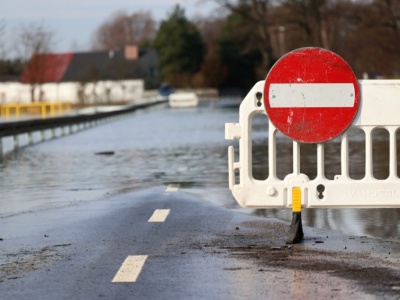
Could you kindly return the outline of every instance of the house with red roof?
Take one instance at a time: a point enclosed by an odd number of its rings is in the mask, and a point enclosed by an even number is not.
[[[57,83],[61,82],[63,77],[71,62],[75,53],[51,54],[37,54],[32,57],[20,78],[20,82],[28,84],[33,83],[41,84],[46,83]]]
[[[158,84],[157,80],[156,55],[154,49],[140,49],[136,46],[128,46],[124,49],[120,50],[39,54],[32,57],[20,78],[19,83],[1,83],[0,88],[1,102],[63,101],[83,104],[123,103],[135,101],[142,97],[145,83],[154,86]]]

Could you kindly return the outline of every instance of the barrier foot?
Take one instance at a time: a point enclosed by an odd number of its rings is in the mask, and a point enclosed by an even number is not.
[[[301,212],[293,212],[292,215],[292,221],[290,226],[290,230],[286,240],[286,244],[294,244],[298,243],[303,240],[304,236],[302,225]]]

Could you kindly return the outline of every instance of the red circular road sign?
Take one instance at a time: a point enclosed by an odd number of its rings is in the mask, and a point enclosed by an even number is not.
[[[266,77],[264,89],[264,102],[267,115],[275,127],[285,135],[298,142],[311,143],[319,143],[329,141],[344,132],[352,122],[357,112],[359,105],[359,92],[358,81],[349,65],[335,53],[321,48],[301,48],[288,53],[279,60],[271,69]]]

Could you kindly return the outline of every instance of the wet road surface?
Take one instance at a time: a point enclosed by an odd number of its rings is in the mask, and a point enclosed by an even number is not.
[[[226,150],[228,143],[223,140],[223,123],[237,121],[237,110],[221,110],[207,107],[185,110],[169,110],[162,106],[135,113],[126,118],[72,135],[29,147],[9,155],[0,165],[0,186],[2,194],[0,201],[0,296],[5,299],[122,299],[127,298],[148,299],[179,298],[246,299],[250,298],[285,299],[325,299],[329,297],[351,299],[398,299],[400,292],[400,243],[397,234],[397,210],[304,210],[304,223],[315,227],[305,227],[305,242],[288,248],[285,244],[290,210],[248,210],[237,207],[228,189]],[[148,222],[155,210],[168,211],[164,222]],[[255,137],[261,150],[264,132],[261,127]],[[119,282],[130,279],[137,273],[136,282]],[[262,164],[263,156],[258,154],[256,163]]]
[[[286,247],[283,238],[288,229],[287,223],[234,212],[223,208],[217,208],[181,191],[166,192],[163,188],[154,188],[136,192],[132,192],[55,210],[20,215],[1,220],[1,227],[8,237],[2,242],[0,290],[3,299],[165,299],[169,298],[182,299],[324,299],[328,298],[349,299],[397,299],[400,288],[400,243],[392,240],[378,242],[366,237],[350,237],[338,232],[327,232],[306,228],[306,240],[302,244]],[[155,211],[169,209],[165,221],[149,222]],[[142,265],[123,266],[125,260],[140,257],[147,257]]]

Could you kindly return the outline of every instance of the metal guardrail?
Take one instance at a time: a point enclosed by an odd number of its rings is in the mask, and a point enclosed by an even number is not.
[[[62,116],[67,112],[71,111],[71,103],[63,102],[38,102],[36,103],[10,104],[4,104],[0,105],[0,117],[4,118],[8,121],[12,115],[13,117],[19,118],[23,115],[28,115],[41,116],[42,119],[49,117]]]
[[[152,102],[129,106],[122,109],[107,112],[60,117],[56,117],[44,119],[38,119],[0,123],[0,159],[3,154],[3,138],[8,137],[13,137],[14,141],[14,149],[18,148],[18,136],[22,134],[28,134],[28,145],[32,143],[32,138],[31,134],[34,132],[43,132],[47,130],[53,130],[57,128],[62,128],[76,126],[79,128],[84,128],[91,127],[98,122],[107,119],[120,116],[129,113],[133,112],[138,109],[144,108],[165,102],[166,101],[154,101]],[[42,141],[44,138],[44,134],[42,134]],[[64,130],[62,130],[62,135],[64,135]],[[74,131],[70,129],[69,132]],[[53,131],[52,135],[55,137]]]

